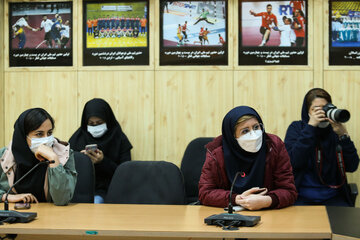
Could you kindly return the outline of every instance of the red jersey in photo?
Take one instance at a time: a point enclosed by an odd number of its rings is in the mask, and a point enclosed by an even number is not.
[[[304,17],[300,16],[297,17],[297,18],[299,25],[300,23],[301,28],[299,29],[294,29],[294,30],[296,37],[305,37],[305,21]]]
[[[262,18],[262,22],[261,26],[265,28],[270,29],[270,24],[273,23],[277,26],[278,22],[277,23],[277,19],[275,15],[271,13],[272,14],[268,14],[267,12],[260,12],[262,13],[258,13],[253,16],[261,16]]]

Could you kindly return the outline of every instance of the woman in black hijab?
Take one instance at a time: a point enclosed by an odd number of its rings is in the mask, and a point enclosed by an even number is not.
[[[95,166],[96,186],[94,203],[103,203],[105,197],[112,177],[118,165],[126,161],[130,161],[131,159],[130,151],[132,146],[127,137],[123,132],[113,113],[112,109],[108,103],[102,99],[95,98],[89,101],[85,104],[82,116],[81,126],[72,136],[69,141],[72,149],[76,151],[80,151],[90,157]],[[97,144],[97,150],[85,150],[85,145]]]
[[[264,208],[281,208],[289,206],[295,202],[297,195],[294,183],[290,161],[284,144],[278,136],[266,132],[262,120],[257,112],[253,108],[246,106],[240,106],[233,109],[227,113],[223,120],[222,129],[222,134],[206,145],[207,151],[206,158],[199,181],[199,200],[205,205],[219,207],[227,207],[231,199],[232,205],[238,205],[250,210],[256,210]],[[232,181],[234,184],[232,198],[229,200]]]
[[[76,181],[76,173],[73,153],[70,149],[68,144],[55,139],[53,135],[54,124],[54,120],[44,109],[38,108],[35,108],[24,111],[19,117],[15,123],[13,137],[8,147],[0,150],[1,161],[0,176],[0,190],[1,200],[5,202],[6,193],[13,184],[27,173],[38,163],[47,160],[54,162],[50,164],[43,163],[36,168],[23,180],[18,183],[15,188],[7,197],[9,202],[53,202],[57,205],[66,205],[72,198],[74,192]]]

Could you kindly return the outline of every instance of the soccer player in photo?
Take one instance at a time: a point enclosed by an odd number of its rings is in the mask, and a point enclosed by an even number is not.
[[[133,37],[136,38],[139,36],[139,31],[137,27],[135,27],[133,33]]]
[[[117,28],[116,35],[119,39],[120,38],[124,35],[122,35],[122,31],[120,27],[120,26]]]
[[[131,28],[127,29],[126,36],[128,37],[132,37],[133,35],[133,29],[130,27]]]
[[[62,19],[60,15],[58,15],[54,23],[51,28],[50,35],[51,33],[51,38],[54,40],[55,44],[55,48],[57,48],[61,47],[61,36],[60,32],[62,27],[61,24],[62,23]]]
[[[220,35],[222,34],[217,35],[219,36],[219,43],[223,45],[224,47],[225,43],[225,42],[222,36]]]
[[[293,27],[296,37],[296,47],[302,47],[304,43],[305,37],[305,20],[303,12],[300,10],[296,10],[295,13],[295,15],[293,19]]]
[[[113,27],[111,33],[111,37],[114,38],[116,37],[116,31],[115,27]]]
[[[204,8],[203,7],[202,12],[199,17],[198,17],[196,22],[194,24],[195,26],[198,22],[203,21],[205,21],[210,24],[214,25],[214,23],[213,23],[209,21],[208,21],[207,17],[210,13],[207,9],[206,12]]]
[[[24,47],[26,43],[25,27],[35,32],[39,30],[32,27],[28,24],[29,17],[30,16],[26,15],[23,17],[19,18],[16,22],[12,27],[13,33],[13,38],[18,37],[19,39],[19,48],[24,48]]]
[[[45,42],[48,47],[48,48],[52,48],[51,28],[54,23],[53,22],[53,21],[47,18],[47,15],[43,15],[43,17],[42,21],[40,25],[39,31],[40,31],[44,29],[45,34],[44,39]]]
[[[107,28],[105,32],[105,34],[106,38],[110,38],[111,36],[111,32],[110,28]]]
[[[298,10],[304,11],[303,10],[305,6],[304,7],[304,2],[301,0],[297,0],[295,1],[290,1],[289,5],[292,7],[292,12],[293,16],[295,15],[295,11]]]
[[[104,28],[102,28],[99,33],[99,37],[101,38],[105,38],[106,36],[106,32]]]
[[[180,24],[179,23],[177,30],[177,36],[179,40],[177,46],[179,46],[183,45],[183,37],[181,33],[182,32],[182,28]]]
[[[90,19],[88,19],[87,22],[87,33],[88,35],[92,35],[92,33],[93,21]]]
[[[210,33],[211,32],[207,29],[209,28],[206,28],[203,33],[203,40],[205,45],[206,41],[208,42],[209,45],[209,41],[207,36],[209,32]]]
[[[262,23],[260,29],[260,33],[263,35],[261,44],[258,46],[263,46],[269,41],[271,29],[271,27],[269,26],[274,24],[276,27],[278,24],[276,16],[272,13],[272,5],[270,4],[268,4],[266,8],[267,8],[267,11],[265,12],[256,13],[252,10],[250,10],[250,14],[256,17],[259,17],[259,15],[262,19]]]
[[[203,39],[204,41],[203,37],[204,31],[204,27],[201,27],[200,30],[198,38],[199,38],[199,41],[194,41],[194,44],[199,43],[202,45],[203,45]]]
[[[188,38],[187,40],[187,35],[186,31],[188,31],[187,26],[187,21],[185,21],[184,25],[181,26],[181,30],[183,35],[184,35],[184,40],[185,42],[189,42]]]
[[[70,24],[69,20],[66,20],[64,26],[63,24],[60,32],[61,36],[61,48],[66,48],[66,44],[68,43],[70,36]]]
[[[145,36],[146,34],[146,30],[147,18],[146,20],[145,15],[140,21],[140,28],[141,26],[140,31],[140,35],[141,35]]]
[[[93,33],[94,33],[98,26],[98,19],[97,18],[92,20]]]
[[[26,38],[25,33],[23,27],[21,27],[18,25],[14,26],[13,25],[13,29],[14,33],[13,38],[16,38],[16,36],[19,40],[18,47],[19,49],[23,49],[25,45],[26,41]]]
[[[291,19],[284,16],[283,19],[284,25],[276,27],[276,26],[272,28],[276,31],[280,31],[280,47],[291,47],[293,42],[295,42],[296,38],[295,34],[292,28],[291,27],[292,21]]]

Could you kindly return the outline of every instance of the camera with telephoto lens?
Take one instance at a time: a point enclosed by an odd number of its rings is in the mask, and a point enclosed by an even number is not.
[[[344,109],[339,109],[334,105],[330,103],[327,103],[323,108],[323,109],[325,112],[326,117],[334,121],[335,122],[343,122],[341,123],[347,122],[350,118],[350,113],[348,110]]]

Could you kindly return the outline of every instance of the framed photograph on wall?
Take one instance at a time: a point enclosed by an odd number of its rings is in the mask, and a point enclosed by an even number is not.
[[[228,26],[227,22],[228,16],[228,4],[227,0],[205,1],[200,0],[194,1],[178,1],[160,0],[160,65],[228,65]]]
[[[138,0],[114,1],[84,1],[83,34],[84,47],[83,54],[83,66],[127,65],[149,65],[149,4],[147,0]]]
[[[271,1],[239,0],[239,65],[308,65],[307,11],[307,1],[290,1],[286,0]]]
[[[329,3],[329,65],[360,65],[360,1],[352,1],[330,0]]]
[[[9,61],[10,67],[53,66],[73,66],[72,53],[72,2],[17,2],[15,3],[9,3]]]

